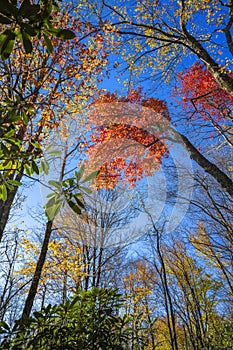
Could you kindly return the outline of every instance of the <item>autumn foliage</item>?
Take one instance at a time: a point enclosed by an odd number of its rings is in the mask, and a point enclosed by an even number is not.
[[[154,98],[144,98],[141,89],[129,91],[128,96],[120,99],[116,94],[107,93],[95,100],[89,112],[89,122],[94,126],[94,130],[91,135],[91,143],[87,151],[90,160],[88,163],[94,165],[100,172],[96,180],[96,187],[113,188],[118,182],[129,183],[134,187],[137,180],[139,180],[144,176],[153,175],[154,171],[160,168],[163,156],[167,157],[169,152],[165,143],[166,127],[169,120],[168,110],[165,102]]]
[[[221,89],[219,85],[203,64],[199,62],[196,62],[189,68],[182,72],[178,75],[179,83],[179,87],[175,91],[178,96],[182,96],[182,105],[185,110],[190,109],[194,110],[199,113],[200,113],[203,119],[207,120],[211,118],[213,122],[217,123],[224,120],[225,118],[229,118],[233,103],[233,97],[225,91]]]
[[[54,20],[53,24],[55,28],[68,28],[72,29],[76,36],[74,40],[64,40],[47,35],[43,38],[35,38],[32,55],[25,55],[23,45],[19,42],[13,51],[9,60],[9,70],[6,69],[6,65],[1,63],[0,82],[1,101],[9,100],[12,105],[17,107],[15,111],[16,114],[22,116],[16,129],[17,135],[13,135],[23,140],[24,148],[31,147],[30,141],[35,140],[41,145],[52,130],[61,126],[65,122],[66,118],[70,118],[82,108],[87,102],[91,95],[97,91],[96,82],[96,77],[106,64],[106,52],[104,48],[103,39],[97,31],[93,31],[90,39],[92,46],[83,39],[90,30],[90,24],[81,22],[79,18],[75,18],[71,15],[69,5],[63,6],[62,13],[55,13],[56,20]]]

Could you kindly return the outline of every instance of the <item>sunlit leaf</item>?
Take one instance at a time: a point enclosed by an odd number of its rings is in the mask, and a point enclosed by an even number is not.
[[[49,169],[49,164],[45,158],[42,158],[40,164],[40,168],[39,170],[47,175],[48,175]]]
[[[59,190],[61,190],[62,186],[60,182],[53,180],[49,180],[49,182],[48,183],[52,186],[58,189]]]
[[[95,171],[93,172],[86,177],[80,182],[83,183],[84,183],[92,180],[96,178],[100,172],[99,171]]]
[[[8,200],[7,199],[7,189],[5,184],[1,184],[3,185],[0,185],[0,198],[4,201]]]

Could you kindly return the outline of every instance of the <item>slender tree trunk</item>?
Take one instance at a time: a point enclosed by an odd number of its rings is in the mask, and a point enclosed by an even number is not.
[[[152,218],[150,214],[148,213],[149,217],[150,216],[155,235],[155,246],[154,248],[156,251],[158,258],[161,267],[159,268],[155,262],[154,266],[159,275],[162,285],[163,294],[164,298],[165,306],[167,317],[167,322],[169,334],[171,345],[172,350],[179,350],[178,345],[177,334],[176,321],[174,309],[172,300],[168,284],[166,267],[165,264],[163,254],[161,250],[161,245],[159,232],[154,223]]]
[[[91,260],[89,252],[89,247],[85,245],[83,247],[84,264],[85,270],[84,269],[85,274],[84,279],[84,290],[87,291],[89,287],[90,283],[91,265]]]
[[[37,290],[41,276],[42,271],[46,257],[48,249],[48,247],[51,235],[53,229],[52,228],[53,220],[49,220],[46,225],[46,229],[45,231],[44,238],[41,250],[36,267],[36,268],[32,281],[25,303],[22,315],[22,318],[28,318],[30,315],[33,305],[37,291]]]
[[[168,325],[171,342],[172,348],[174,350],[178,350],[177,336],[176,331],[176,323],[174,311],[170,293],[167,280],[167,275],[165,266],[162,254],[160,249],[159,242],[157,245],[158,252],[158,256],[161,264],[161,271],[160,276],[163,287],[165,300],[166,307],[168,320]]]
[[[151,350],[156,350],[155,340],[155,336],[154,332],[153,327],[154,322],[151,320],[149,308],[149,304],[147,300],[147,297],[146,300],[146,307],[147,317],[149,325],[149,334],[151,338],[151,344],[150,342],[151,348]]]
[[[99,287],[101,279],[102,267],[102,262],[103,248],[100,248],[98,259],[97,277],[96,286],[97,287]]]
[[[12,205],[18,190],[18,187],[16,186],[15,185],[14,190],[8,190],[7,193],[7,199],[6,201],[0,200],[0,242],[1,242],[3,237],[4,231],[9,219],[10,211],[12,207]],[[17,181],[21,181],[23,174],[23,170],[18,174],[13,179]]]
[[[4,232],[4,231],[9,219],[10,211],[12,207],[13,202],[16,196],[18,190],[18,186],[15,186],[13,190],[7,190],[7,197],[6,201],[4,201],[0,200],[0,242],[1,242]],[[23,160],[22,159],[21,168],[22,169],[19,169],[9,176],[9,179],[14,180],[21,182],[24,172]],[[26,126],[22,126],[19,131],[17,135],[18,140],[23,140],[26,132]],[[26,151],[30,153],[33,149],[33,145],[31,144],[30,143]],[[13,145],[10,150],[9,149],[10,153],[14,154],[15,150],[15,148]]]
[[[62,296],[62,303],[64,304],[67,300],[67,277],[68,273],[67,275],[67,270],[64,271],[63,281]]]
[[[30,315],[33,305],[37,291],[37,290],[41,276],[43,267],[45,262],[51,235],[52,231],[53,220],[48,220],[46,226],[43,242],[39,257],[37,263],[35,271],[30,288],[29,292],[26,299],[22,315],[22,318],[28,318]],[[71,155],[76,148],[75,147],[72,151],[68,152],[68,148],[67,143],[64,149],[65,152],[62,164],[59,180],[62,181],[64,175],[65,169],[66,164],[68,156]]]
[[[3,280],[2,283],[2,289],[0,299],[0,320],[3,321],[8,305],[9,304],[11,299],[18,291],[17,292],[13,292],[14,283],[13,282],[13,277],[14,266],[16,263],[17,254],[18,250],[18,242],[16,238],[17,236],[15,238],[15,244],[13,248],[13,253],[10,259],[9,255],[8,257],[7,250],[10,249],[6,243],[5,253],[9,264],[5,279],[4,286],[3,285]],[[11,249],[12,251],[12,246]]]
[[[98,248],[94,247],[93,252],[93,261],[92,276],[92,287],[96,287],[96,267],[97,253],[96,255],[97,251],[97,249]]]

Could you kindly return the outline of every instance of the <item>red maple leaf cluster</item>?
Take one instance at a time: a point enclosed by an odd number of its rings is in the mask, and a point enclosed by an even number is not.
[[[141,89],[130,91],[127,97],[123,98],[118,98],[116,94],[107,93],[96,100],[89,116],[89,122],[95,125],[95,129],[91,136],[91,145],[88,149],[89,163],[93,165],[101,171],[96,179],[96,187],[113,188],[120,180],[124,183],[129,183],[134,187],[137,180],[139,180],[144,176],[153,175],[154,171],[160,168],[162,156],[168,156],[168,150],[165,141],[166,126],[169,120],[168,110],[165,102],[158,99],[150,98],[147,99],[143,98]]]
[[[175,89],[175,94],[182,97],[182,105],[185,110],[193,110],[202,116],[202,118],[206,120],[211,118],[213,122],[217,123],[230,116],[233,104],[233,97],[219,87],[219,85],[203,64],[196,62],[190,68],[179,74],[178,78],[179,80],[179,87]]]

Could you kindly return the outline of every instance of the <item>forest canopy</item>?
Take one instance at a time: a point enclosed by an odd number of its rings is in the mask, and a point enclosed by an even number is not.
[[[2,0],[0,6],[0,261],[0,349],[49,349],[206,350],[229,350],[233,348],[233,270],[233,181],[232,151],[233,141],[233,78],[232,53],[233,0],[102,1]]]

